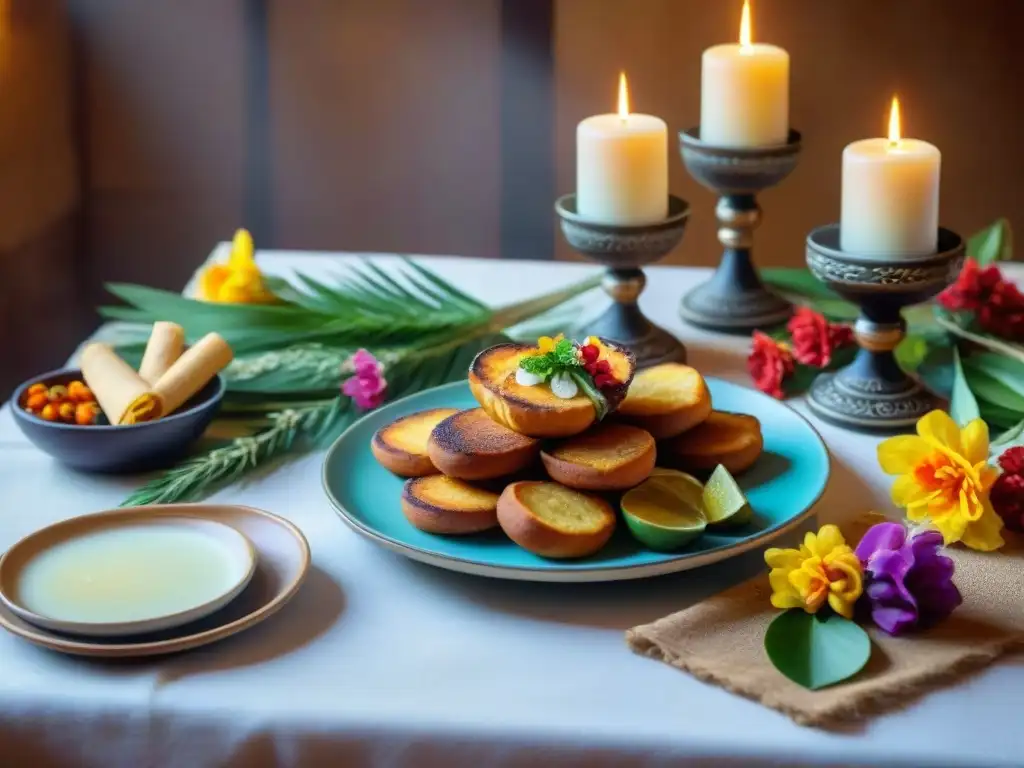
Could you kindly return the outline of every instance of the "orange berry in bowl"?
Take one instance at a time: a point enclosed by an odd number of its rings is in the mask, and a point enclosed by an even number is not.
[[[37,394],[44,394],[44,395],[48,392],[48,388],[45,384],[40,382],[32,385],[26,390],[26,395],[30,397]]]
[[[30,393],[25,402],[26,409],[36,412],[40,410],[49,402],[49,398],[45,389],[41,392]]]
[[[79,425],[90,425],[95,423],[99,413],[99,409],[96,403],[90,402],[85,403],[80,403],[75,407],[74,414],[74,422]]]
[[[73,403],[65,401],[59,404],[58,408],[58,412],[60,420],[67,423],[74,423],[76,419],[76,407]]]
[[[73,402],[80,403],[87,403],[95,400],[94,396],[90,388],[81,381],[75,380],[68,385],[68,396]]]
[[[59,405],[55,403],[51,402],[45,405],[41,410],[39,416],[46,421],[55,421],[59,420]]]

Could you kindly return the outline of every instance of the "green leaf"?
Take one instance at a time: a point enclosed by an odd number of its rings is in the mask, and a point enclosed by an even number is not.
[[[979,403],[983,401],[1020,415],[1024,415],[1024,397],[992,376],[973,368],[965,366],[964,370],[966,381]]]
[[[1024,420],[1021,420],[1009,427],[997,438],[990,442],[990,457],[994,458],[1000,455],[1009,448],[1024,445]]]
[[[851,322],[857,319],[860,314],[859,308],[855,305],[840,299],[810,299],[799,303],[806,305],[823,315],[831,321],[847,322]]]
[[[965,370],[975,370],[985,373],[1020,394],[1024,395],[1024,362],[998,354],[990,352],[975,352],[963,360]]]
[[[998,432],[1002,430],[1007,430],[1015,426],[1021,418],[1021,413],[1004,409],[986,402],[980,401],[979,406],[982,419],[989,425],[991,432]]]
[[[963,315],[947,313],[936,308],[935,315],[939,325],[953,335],[966,340],[992,352],[1024,362],[1024,346],[1003,340],[987,334],[976,332],[966,326],[966,320]]]
[[[978,403],[967,382],[958,350],[954,347],[953,354],[953,381],[950,402],[950,416],[961,428],[971,421],[980,417],[980,413]]]
[[[926,337],[916,334],[908,334],[897,346],[894,353],[898,364],[907,373],[914,373],[926,359],[931,348],[931,343]]]
[[[865,666],[871,656],[871,641],[866,632],[855,623],[835,614],[823,616],[807,613],[800,609],[792,609],[779,614],[769,625],[764,638],[765,651],[774,666],[790,680],[808,689],[816,690],[838,683],[855,675]]]
[[[1012,259],[1012,234],[1009,221],[1004,218],[971,236],[968,240],[966,247],[967,254],[975,259],[981,267],[998,261],[1007,261]]]
[[[606,398],[594,384],[590,376],[584,370],[577,368],[571,368],[568,372],[582,392],[591,400],[595,407],[596,417],[597,421],[601,421],[608,413],[608,403]]]
[[[841,300],[839,296],[820,281],[806,268],[763,268],[759,272],[761,278],[764,283],[782,292],[810,298]]]

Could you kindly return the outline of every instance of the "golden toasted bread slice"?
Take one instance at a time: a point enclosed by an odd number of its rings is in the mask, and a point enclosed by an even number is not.
[[[487,530],[497,525],[496,509],[498,494],[470,485],[462,481],[441,475],[434,475],[407,480],[401,498],[402,511],[411,524],[424,531],[442,534],[467,534]]]
[[[659,446],[659,458],[661,464],[686,471],[709,471],[722,464],[733,474],[738,474],[754,464],[763,450],[763,439],[759,421],[751,415],[714,411],[702,423],[678,436],[662,442]]]
[[[580,435],[572,437],[546,448],[541,455],[543,465],[552,479],[571,488],[603,491],[622,490],[636,486],[650,475],[656,463],[656,445],[652,436],[643,429],[623,424],[601,424]]]
[[[517,432],[534,437],[564,437],[580,433],[593,424],[596,419],[596,412],[592,401],[581,392],[571,399],[559,399],[546,385],[522,386],[515,381],[515,372],[522,357],[538,353],[534,347],[524,344],[506,343],[481,351],[470,366],[469,383],[473,395],[491,418]],[[621,385],[603,392],[609,404],[609,413],[617,408],[632,381],[636,360],[628,349],[603,339],[612,373]]]
[[[377,431],[371,441],[371,451],[379,463],[392,472],[403,477],[418,477],[437,473],[438,469],[434,466],[427,452],[427,444],[431,433],[435,426],[446,418],[456,413],[458,409],[438,408],[411,414],[400,418]]]
[[[498,521],[505,533],[520,546],[529,551],[547,558],[569,558],[582,557],[593,553],[604,547],[614,530],[617,518],[610,505],[602,499],[587,495],[552,482],[520,482],[509,485],[501,495],[497,507]]]
[[[637,372],[623,401],[617,411],[618,419],[642,428],[659,440],[676,436],[704,421],[712,411],[711,395],[701,374],[692,367],[675,363],[666,363]]]
[[[442,420],[431,432],[427,448],[430,459],[443,474],[465,480],[486,480],[518,473],[534,463],[540,450],[539,440],[518,433],[494,421],[480,408],[458,412]]]

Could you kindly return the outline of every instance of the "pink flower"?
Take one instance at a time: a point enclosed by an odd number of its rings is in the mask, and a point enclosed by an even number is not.
[[[384,368],[371,353],[364,349],[360,349],[343,364],[343,370],[353,370],[352,375],[342,383],[342,393],[354,400],[358,408],[365,410],[370,410],[379,406],[385,399],[387,383],[383,373]]]

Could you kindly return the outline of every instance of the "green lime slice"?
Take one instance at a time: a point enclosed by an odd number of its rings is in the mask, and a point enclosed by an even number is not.
[[[709,527],[723,529],[740,527],[750,523],[753,514],[750,504],[733,477],[724,465],[718,465],[703,488],[703,506]]]
[[[703,509],[701,483],[691,476],[674,470],[656,470],[645,482],[629,491],[622,497],[621,506],[625,521],[634,537],[652,549],[665,550],[675,550],[689,544],[703,533],[707,524]]]

